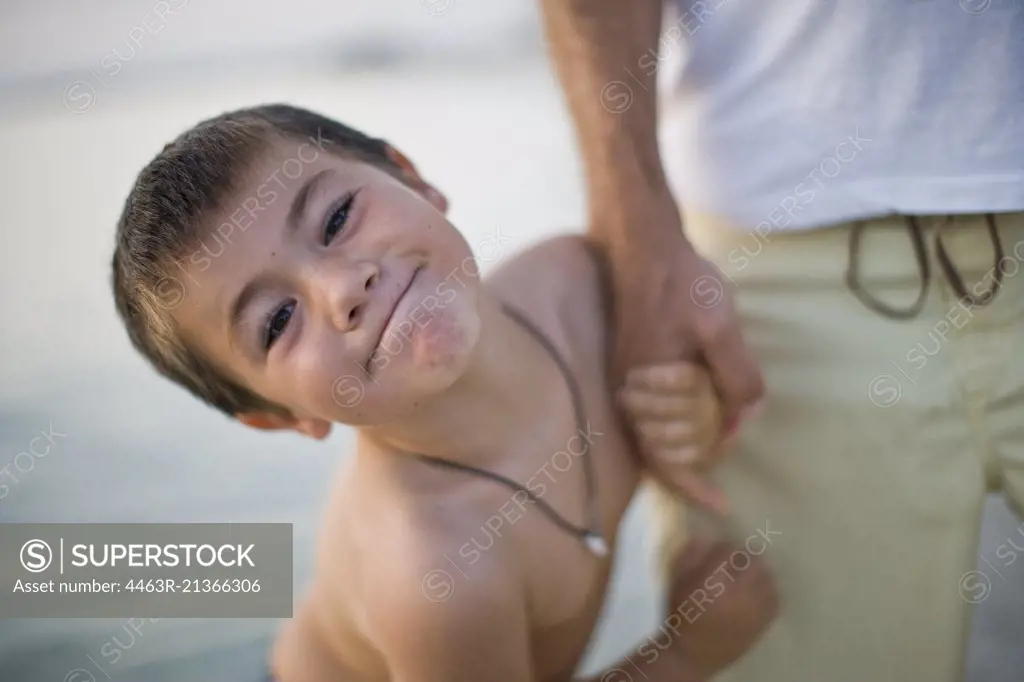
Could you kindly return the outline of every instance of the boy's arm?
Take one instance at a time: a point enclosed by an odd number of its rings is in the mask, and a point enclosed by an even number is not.
[[[730,573],[728,586],[715,576],[727,570],[734,555],[742,550],[728,543],[698,536],[668,563],[665,617],[657,631],[628,656],[585,682],[625,682],[642,678],[651,682],[707,682],[733,664],[761,638],[778,613],[779,599],[772,576],[762,556],[751,557],[747,569]],[[718,583],[722,588],[710,602],[706,602],[711,585]],[[695,603],[707,604],[697,611]]]

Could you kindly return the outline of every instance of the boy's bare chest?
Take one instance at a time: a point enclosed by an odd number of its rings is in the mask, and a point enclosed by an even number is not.
[[[577,385],[584,410],[579,424],[568,405],[560,414],[550,414],[543,424],[529,425],[539,439],[514,474],[516,480],[530,490],[537,503],[507,492],[504,503],[481,524],[463,548],[468,556],[488,551],[499,542],[513,548],[526,577],[535,663],[539,679],[566,679],[578,663],[596,625],[607,593],[619,525],[639,482],[639,470],[614,408],[612,390],[606,378],[607,315],[593,271],[568,258],[566,270],[549,269],[557,274],[556,281],[543,281],[544,268],[525,268],[517,280],[514,272],[502,293],[504,299],[524,311],[561,351]],[[575,527],[602,531],[610,547],[609,556],[596,557],[579,538],[551,518],[545,505]],[[588,476],[593,482],[593,492],[601,516],[596,530],[588,512]]]
[[[637,487],[639,475],[603,387],[592,378],[580,381],[586,412],[585,424],[578,426],[570,418],[562,421],[561,435],[538,447],[538,456],[520,471],[516,481],[532,492],[537,502],[504,490],[492,501],[493,513],[483,515],[461,548],[456,563],[472,561],[487,551],[510,549],[525,576],[535,668],[540,679],[567,679],[570,672],[576,667],[595,628],[607,593],[620,523]],[[600,530],[610,546],[608,556],[596,556],[578,536],[550,517],[552,512],[579,529]],[[596,507],[600,513],[599,528],[594,528],[588,511],[588,466],[592,475]]]

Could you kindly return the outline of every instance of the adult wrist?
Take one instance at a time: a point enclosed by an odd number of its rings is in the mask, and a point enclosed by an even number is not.
[[[620,206],[613,210],[596,213],[590,224],[589,236],[606,251],[612,260],[652,257],[696,250],[685,234],[680,218],[674,206],[670,208],[638,205],[635,209]]]

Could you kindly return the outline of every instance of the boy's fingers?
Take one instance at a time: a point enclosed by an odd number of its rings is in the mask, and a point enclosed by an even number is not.
[[[631,412],[636,417],[660,418],[673,417],[680,417],[694,412],[697,406],[692,398],[680,392],[668,393],[658,393],[645,389],[627,386],[619,392],[619,398],[620,404]]]
[[[656,421],[648,420],[641,420],[636,426],[642,440],[650,447],[659,449],[681,447],[697,444],[697,428],[693,423],[687,420]]]
[[[707,414],[702,418],[693,413],[666,417],[641,413],[634,409],[626,407],[636,434],[645,448],[659,452],[695,448],[710,457],[715,455],[714,448],[719,447],[718,442],[719,426],[716,420]],[[673,453],[673,461],[683,461],[686,456]]]
[[[672,466],[691,466],[697,464],[701,457],[701,449],[694,445],[687,445],[683,446],[658,448],[655,454],[657,461],[665,463]]]
[[[653,391],[670,392],[691,392],[701,386],[702,375],[706,375],[706,370],[699,365],[691,362],[672,362],[635,368],[629,371],[626,376],[627,386],[646,388]]]

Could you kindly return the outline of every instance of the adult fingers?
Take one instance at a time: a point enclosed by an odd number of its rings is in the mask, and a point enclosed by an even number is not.
[[[759,365],[744,341],[737,319],[733,315],[731,320],[715,338],[707,339],[703,349],[705,359],[712,373],[722,401],[722,415],[723,431],[727,433],[738,427],[740,421],[745,415],[744,410],[753,409],[764,395],[764,382]]]

